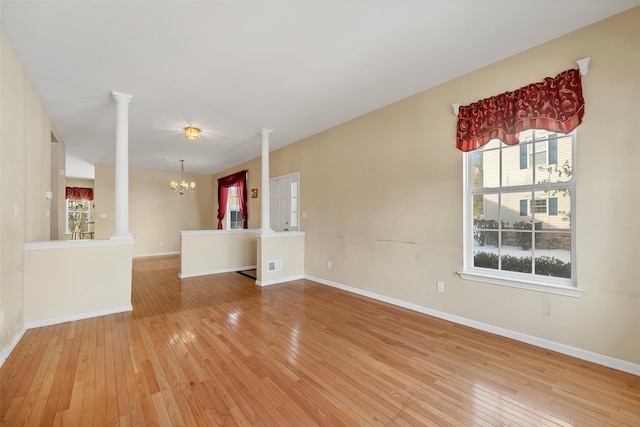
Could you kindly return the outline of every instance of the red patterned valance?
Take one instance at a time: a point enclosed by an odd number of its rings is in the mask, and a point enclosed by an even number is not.
[[[497,138],[509,145],[518,144],[517,133],[529,129],[543,129],[554,132],[569,133],[583,121],[584,109],[580,71],[575,68],[560,73],[554,78],[549,77],[538,83],[534,83],[516,90],[478,101],[467,106],[460,106],[457,125],[457,148],[465,152],[474,150],[484,145],[492,139]]]
[[[93,188],[75,187],[66,187],[65,196],[66,199],[70,199],[79,200],[83,199],[92,200],[94,199],[93,192]]]

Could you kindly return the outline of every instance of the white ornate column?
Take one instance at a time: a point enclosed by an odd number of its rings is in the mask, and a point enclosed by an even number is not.
[[[128,231],[129,221],[128,215],[129,211],[128,202],[129,185],[128,180],[128,108],[133,96],[113,91],[112,94],[116,101],[117,109],[115,167],[115,230],[109,239],[116,240],[122,240],[133,239],[133,235]]]
[[[261,224],[260,233],[271,233],[274,231],[270,226],[270,202],[269,179],[269,136],[274,132],[272,130],[264,128],[261,130],[262,140],[261,185],[262,189],[261,208]]]

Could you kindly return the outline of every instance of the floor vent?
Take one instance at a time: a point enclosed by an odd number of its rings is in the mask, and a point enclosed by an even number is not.
[[[269,272],[282,271],[282,260],[278,260],[274,261],[269,261],[268,263],[268,267],[267,271]]]

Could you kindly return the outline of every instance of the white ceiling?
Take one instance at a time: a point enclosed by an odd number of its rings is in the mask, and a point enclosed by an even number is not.
[[[68,176],[87,177],[93,169],[82,166],[114,162],[115,128],[115,103],[110,94],[113,90],[133,95],[129,116],[130,165],[158,169],[179,170],[179,159],[184,159],[187,172],[214,173],[260,155],[260,128],[275,129],[271,139],[272,151],[376,109],[640,4],[640,1],[521,0],[370,1],[1,1],[0,20],[66,145]],[[201,141],[186,141],[182,129],[189,124],[203,129]]]

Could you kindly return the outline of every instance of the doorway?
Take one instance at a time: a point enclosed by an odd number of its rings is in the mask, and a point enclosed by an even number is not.
[[[270,195],[270,227],[275,231],[299,231],[299,172],[294,173],[270,179],[269,189]]]

